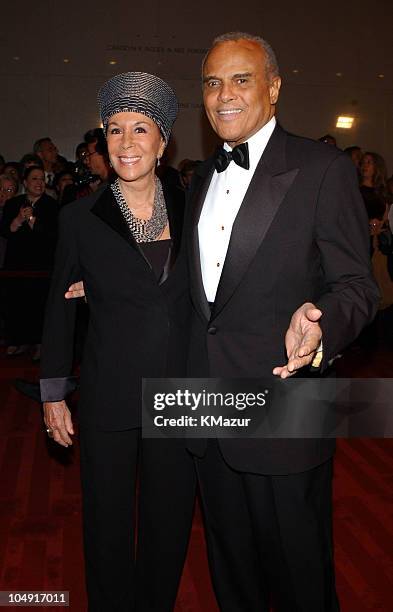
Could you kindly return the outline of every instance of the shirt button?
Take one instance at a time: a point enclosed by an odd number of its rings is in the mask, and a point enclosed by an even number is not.
[[[220,263],[218,261],[216,265],[218,266],[216,267],[220,267]]]
[[[221,226],[221,230],[223,231],[224,230],[224,226]]]
[[[212,326],[207,329],[207,333],[211,335],[215,335],[217,332],[217,327],[213,326]]]
[[[227,196],[229,194],[230,192],[230,191],[228,188],[226,191]]]

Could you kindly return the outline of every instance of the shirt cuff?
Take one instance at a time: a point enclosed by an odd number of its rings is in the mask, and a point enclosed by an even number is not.
[[[74,375],[69,377],[40,379],[40,384],[41,402],[53,402],[65,400],[65,397],[76,389],[78,385],[78,379]]]

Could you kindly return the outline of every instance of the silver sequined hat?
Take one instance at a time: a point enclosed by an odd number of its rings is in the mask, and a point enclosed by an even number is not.
[[[100,89],[98,93],[98,103],[104,129],[106,133],[109,118],[118,112],[136,112],[147,116],[155,122],[159,128],[167,144],[172,126],[177,116],[178,110],[178,102],[175,94],[169,85],[157,76],[141,72],[127,72],[115,76],[106,82]]]

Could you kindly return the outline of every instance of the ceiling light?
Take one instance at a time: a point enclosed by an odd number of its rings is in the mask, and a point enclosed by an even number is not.
[[[18,56],[14,56],[13,59],[13,60],[17,61],[20,60],[20,57]]]
[[[351,129],[353,125],[354,119],[354,117],[344,116],[338,116],[336,124],[337,129],[338,128],[347,129]]]
[[[336,75],[337,77],[341,77],[342,75],[342,73],[341,72],[337,72]]]
[[[298,69],[294,69],[291,71],[295,74],[299,73],[299,70]]]
[[[111,65],[116,65],[117,63],[117,61],[115,60],[110,60],[109,63]]]
[[[71,61],[67,58],[65,58],[64,57],[63,62],[67,64],[68,63]]]
[[[382,78],[381,79],[385,77],[385,75],[381,73],[382,74],[378,74],[378,78]]]

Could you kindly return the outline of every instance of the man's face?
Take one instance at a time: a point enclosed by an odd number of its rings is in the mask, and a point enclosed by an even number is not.
[[[44,162],[53,163],[57,161],[58,152],[57,148],[51,140],[43,141],[40,146],[40,150],[38,153],[41,158]]]
[[[92,174],[97,175],[103,178],[106,172],[106,167],[105,160],[103,155],[96,151],[96,143],[94,142],[88,144],[87,147],[86,164],[88,168]]]
[[[237,41],[228,41],[218,44],[210,51],[203,68],[203,93],[205,109],[210,122],[216,133],[233,147],[247,140],[269,121],[274,114],[279,92],[281,81],[280,77],[273,77],[270,82],[265,70],[266,54],[257,42],[241,39]]]
[[[354,149],[351,153],[351,158],[357,169],[359,169],[363,154],[362,153],[361,149]]]

